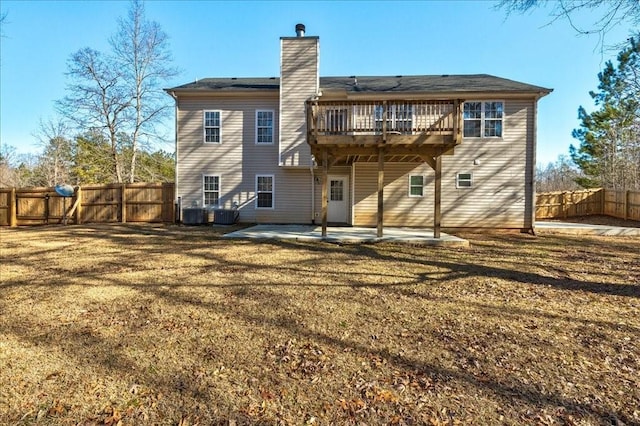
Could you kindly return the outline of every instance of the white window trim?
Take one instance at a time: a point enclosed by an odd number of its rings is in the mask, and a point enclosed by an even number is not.
[[[217,177],[218,179],[218,202],[215,206],[221,206],[221,202],[220,204],[222,192],[221,190],[222,188],[221,182],[222,183],[221,175],[217,174],[208,174],[206,173],[202,175],[202,205],[203,207],[207,206],[206,202],[205,189],[205,178],[208,177]],[[208,191],[211,192],[217,192],[215,191]]]
[[[255,115],[255,145],[273,145],[275,140],[275,110],[260,109],[262,110],[256,110]],[[258,114],[261,112],[270,112],[272,115],[272,120],[271,131],[272,133],[271,142],[258,142]]]
[[[473,188],[474,184],[474,179],[473,172],[459,172],[457,173],[456,174],[456,188],[459,189],[468,189]],[[471,175],[469,180],[470,184],[469,186],[460,186],[460,174],[467,174]],[[465,182],[468,179],[464,179]]]
[[[506,114],[505,101],[501,99],[468,99],[463,103],[480,102],[481,104],[481,115],[480,122],[481,136],[464,136],[464,115],[462,118],[462,123],[463,127],[462,131],[462,135],[464,139],[474,139],[478,140],[483,139],[489,139],[500,140],[504,138],[505,128],[505,122]],[[501,120],[502,124],[502,136],[484,136],[485,110],[485,102],[501,102],[503,107],[503,115]],[[462,107],[462,114],[464,114],[464,104]]]
[[[408,177],[408,197],[413,198],[422,198],[424,197],[425,177],[424,175],[420,174],[410,174]],[[421,195],[415,195],[411,193],[411,188],[414,186],[418,187],[416,186],[418,185],[412,185],[411,182],[411,178],[414,177],[421,177],[422,179],[422,184],[421,189],[422,187]]]
[[[255,178],[255,209],[264,210],[275,210],[275,179],[274,175],[270,174],[257,174]],[[272,188],[271,192],[272,196],[272,207],[258,207],[258,193],[259,195],[258,186],[258,177],[270,177],[272,182]],[[268,192],[266,191],[260,191],[263,192]]]
[[[203,110],[202,122],[203,124],[203,141],[205,144],[218,145],[222,144],[222,111],[220,110]],[[209,112],[217,112],[219,115],[219,127],[218,125],[219,133],[219,141],[217,142],[210,142],[206,141],[206,113],[208,113]],[[211,127],[214,128],[216,127]]]

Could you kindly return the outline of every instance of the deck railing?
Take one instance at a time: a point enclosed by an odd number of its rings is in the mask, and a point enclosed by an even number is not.
[[[405,134],[452,135],[456,130],[457,110],[455,101],[444,100],[430,101],[374,101],[370,102],[354,101],[318,101],[309,103],[309,116],[310,126],[309,131],[319,136],[335,135]]]

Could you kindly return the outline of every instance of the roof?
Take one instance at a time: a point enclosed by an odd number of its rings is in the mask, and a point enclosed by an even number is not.
[[[320,77],[320,90],[343,90],[350,93],[368,93],[383,92],[387,93],[420,92],[436,93],[469,92],[512,92],[551,93],[551,89],[485,74],[475,74],[471,75],[426,75],[404,76],[361,76],[339,77]],[[166,91],[188,91],[192,92],[211,91],[262,91],[279,90],[280,79],[276,77],[268,78],[208,78],[199,80],[169,89]]]

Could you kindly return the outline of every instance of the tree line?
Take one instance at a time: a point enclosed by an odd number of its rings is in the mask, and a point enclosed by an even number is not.
[[[615,65],[612,61],[606,62],[604,69],[598,76],[598,90],[589,93],[595,104],[596,110],[590,113],[581,105],[578,110],[580,126],[571,133],[580,144],[570,146],[569,156],[561,155],[556,162],[536,168],[536,184],[538,192],[569,190],[597,187],[619,190],[640,190],[640,33],[638,29],[640,22],[640,0],[559,0],[552,2],[537,0],[499,0],[497,8],[505,10],[508,16],[513,13],[527,13],[540,7],[549,9],[549,26],[559,20],[567,22],[578,35],[598,35],[598,44],[603,54],[609,30],[629,23],[631,37],[622,43],[614,43],[618,52]]]
[[[578,114],[581,126],[573,131],[572,136],[580,143],[569,147],[569,157],[561,156],[556,162],[544,167],[538,167],[536,183],[538,192],[581,189],[585,188],[602,187],[615,190],[640,190],[640,33],[628,39],[628,44],[617,54],[616,63],[607,61],[604,68],[598,75],[598,90],[589,92],[597,109],[589,113],[583,106],[579,107]]]
[[[66,183],[74,185],[99,184],[116,182],[110,155],[110,143],[99,134],[88,133],[71,139],[60,137],[51,138],[40,154],[16,154],[15,148],[4,145],[0,154],[0,187],[50,187],[60,183]],[[175,158],[173,153],[162,150],[141,150],[137,153],[135,182],[174,182]],[[128,168],[131,163],[132,149],[127,135],[123,134],[119,140],[119,153],[120,169],[126,174],[130,173]]]
[[[177,68],[173,67],[167,36],[158,23],[147,19],[143,2],[139,0],[132,0],[126,17],[118,19],[117,31],[109,38],[109,52],[103,53],[87,46],[70,55],[67,64],[67,76],[66,97],[55,102],[59,117],[41,123],[35,135],[41,143],[42,153],[35,155],[16,155],[13,147],[3,146],[0,155],[0,186],[50,186],[60,183],[80,184],[149,181],[174,181],[174,154],[152,148],[163,141],[162,125],[172,112],[171,99],[162,92],[162,84],[178,74]]]

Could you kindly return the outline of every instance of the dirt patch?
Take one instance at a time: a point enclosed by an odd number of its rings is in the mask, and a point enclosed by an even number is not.
[[[567,424],[640,423],[640,242],[638,238],[543,235],[538,237],[517,233],[463,234],[471,243],[469,250],[393,244],[341,245],[320,243],[229,240],[220,238],[222,230],[209,227],[99,225],[8,229],[0,229],[0,423],[5,424],[321,424]]]

